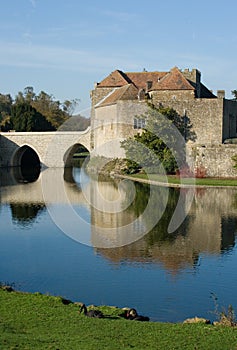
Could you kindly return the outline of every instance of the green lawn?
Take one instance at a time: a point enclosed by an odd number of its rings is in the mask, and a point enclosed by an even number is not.
[[[144,350],[163,349],[167,350],[178,349],[183,350],[206,349],[220,350],[227,349],[237,349],[237,328],[232,327],[197,324],[175,324],[152,322],[143,322],[131,321],[118,317],[121,309],[106,307],[99,307],[108,318],[102,319],[89,318],[79,313],[79,306],[74,303],[65,305],[62,298],[44,295],[38,293],[32,294],[16,292],[10,292],[0,289],[0,350],[21,349],[38,350],[49,349],[71,350],[104,349],[139,349]]]
[[[209,178],[182,178],[182,184],[192,185],[194,184],[200,186],[237,186],[237,179]],[[153,174],[145,175],[147,174],[135,174],[131,175],[128,175],[136,179],[142,179],[147,180],[149,175],[150,180],[159,182],[163,182],[171,184],[180,184],[180,178],[177,176],[173,176],[169,175],[166,177],[161,175]]]

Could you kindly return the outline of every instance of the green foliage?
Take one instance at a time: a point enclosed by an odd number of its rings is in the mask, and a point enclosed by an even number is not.
[[[27,102],[19,102],[21,103],[16,103],[12,106],[11,117],[11,122],[12,126],[15,131],[24,131],[28,132],[33,131],[46,131],[55,130],[51,124],[46,118]]]
[[[141,168],[145,168],[147,172],[154,173],[160,173],[165,172],[174,174],[178,167],[175,156],[177,156],[176,147],[177,149],[177,140],[176,136],[178,132],[174,133],[174,125],[181,135],[187,135],[187,129],[191,127],[183,120],[173,108],[167,108],[161,107],[157,108],[150,104],[147,114],[138,117],[146,120],[146,127],[142,132],[135,135],[134,138],[129,138],[121,142],[121,146],[125,149],[126,157],[129,161],[128,166],[132,171],[132,173],[141,169]],[[184,159],[185,150],[181,149],[182,154],[178,154],[178,157]],[[188,135],[192,135],[190,131]]]
[[[215,327],[210,325],[196,324],[174,324],[154,322],[143,322],[129,321],[118,317],[122,310],[117,308],[103,306],[98,308],[109,318],[101,319],[89,318],[79,313],[79,306],[74,303],[65,304],[63,298],[43,295],[39,293],[31,294],[15,292],[9,292],[0,288],[0,350],[19,349],[33,349],[37,350],[48,349],[61,349],[65,350],[74,349],[82,350],[103,349],[119,350],[124,349],[140,349],[147,350],[164,349],[191,350],[195,349],[204,350],[212,349],[219,350],[236,348],[237,344],[237,334],[235,327]]]
[[[232,95],[234,95],[234,99],[237,100],[237,90],[233,90],[232,92],[231,90]]]
[[[70,118],[78,102],[76,99],[71,101],[67,100],[63,103],[54,99],[54,97],[42,91],[37,95],[34,91],[33,87],[29,86],[22,91],[18,93],[14,101],[10,95],[4,95],[0,94],[0,126],[2,131],[8,131],[13,128],[17,131],[36,131],[57,130],[64,122]]]
[[[1,131],[7,131],[11,129],[10,117],[11,113],[12,98],[11,97],[8,93],[7,95],[0,94],[0,125]]]
[[[35,95],[33,91],[33,88],[29,87],[24,90],[26,91],[25,92],[24,97],[26,101],[48,120],[56,130],[61,124],[62,124],[66,121],[69,116],[67,113],[67,109],[64,110],[60,108],[60,101],[54,100],[53,96],[48,94],[43,91],[40,92],[39,95]]]

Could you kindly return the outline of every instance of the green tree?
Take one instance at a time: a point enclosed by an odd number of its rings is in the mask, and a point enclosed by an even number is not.
[[[51,124],[46,118],[27,102],[22,102],[20,103],[15,103],[12,107],[11,116],[11,120],[12,126],[15,131],[47,131],[54,130],[53,126]]]
[[[55,130],[56,130],[71,116],[77,105],[79,100],[75,99],[71,101],[67,100],[62,103],[54,98],[53,95],[50,95],[43,91],[42,91],[37,95],[34,91],[33,87],[27,86],[24,90],[24,92],[19,92],[15,100],[16,104],[20,103],[25,103],[29,104],[33,107],[51,123]]]
[[[71,100],[65,100],[62,105],[62,108],[65,113],[67,113],[67,115],[71,117],[73,115],[73,111],[74,112],[76,107],[80,101],[79,99],[75,99]]]
[[[41,91],[38,96],[37,94],[34,99],[31,103],[32,106],[39,112],[53,125],[55,129],[58,129],[60,125],[62,125],[69,117],[69,116],[66,111],[62,110],[60,101],[54,100],[53,96],[48,94],[43,91]]]
[[[12,129],[24,131],[35,130],[39,131],[50,130],[58,130],[60,126],[70,119],[79,101],[78,99],[68,100],[62,103],[58,100],[55,100],[53,96],[41,91],[38,95],[34,92],[34,88],[31,86],[26,86],[22,93],[20,90],[16,96],[14,101],[10,95],[0,94],[0,125],[1,131],[8,131]],[[18,115],[23,112],[22,116]]]
[[[234,100],[237,100],[237,90],[233,90],[232,92],[231,90],[232,95],[234,96]]]
[[[128,172],[135,172],[143,168],[152,173],[160,173],[163,167],[167,173],[173,173],[177,170],[178,166],[176,159],[179,159],[179,163],[184,162],[185,156],[185,150],[180,143],[177,153],[177,144],[181,139],[181,135],[191,134],[189,125],[185,116],[181,117],[173,108],[167,108],[161,107],[157,108],[153,105],[149,104],[149,107],[147,113],[136,118],[139,118],[145,119],[146,125],[142,133],[136,134],[133,138],[129,138],[121,142],[121,146],[125,149],[126,157],[128,160]],[[178,136],[180,140],[176,140]]]
[[[11,128],[10,118],[11,112],[12,99],[10,94],[5,95],[1,94],[0,95],[0,125],[1,131],[9,131]]]

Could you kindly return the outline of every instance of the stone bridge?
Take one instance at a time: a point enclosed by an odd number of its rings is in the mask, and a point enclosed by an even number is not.
[[[78,150],[79,146],[84,146],[90,153],[91,149],[91,128],[89,127],[84,131],[73,131],[39,132],[14,132],[0,133],[0,167],[21,166],[25,156],[25,159],[33,165],[40,164],[42,168],[47,167],[59,167],[70,166],[71,164],[72,155]]]

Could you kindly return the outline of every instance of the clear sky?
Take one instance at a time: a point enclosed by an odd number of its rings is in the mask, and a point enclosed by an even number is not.
[[[202,74],[202,82],[215,93],[219,89],[226,89],[226,98],[232,98],[231,90],[237,89],[237,43],[236,24],[237,0],[220,1],[206,0],[193,1],[187,0],[125,0],[115,1],[109,0],[8,0],[1,2],[0,19],[0,94],[10,93],[13,97],[27,86],[33,86],[37,94],[42,90],[53,96],[62,102],[67,99],[80,99],[78,111],[83,110],[90,106],[90,91],[96,82],[100,81],[116,68],[125,71],[143,71],[144,67],[147,71],[168,71],[175,66],[181,69],[188,68],[198,68]]]

